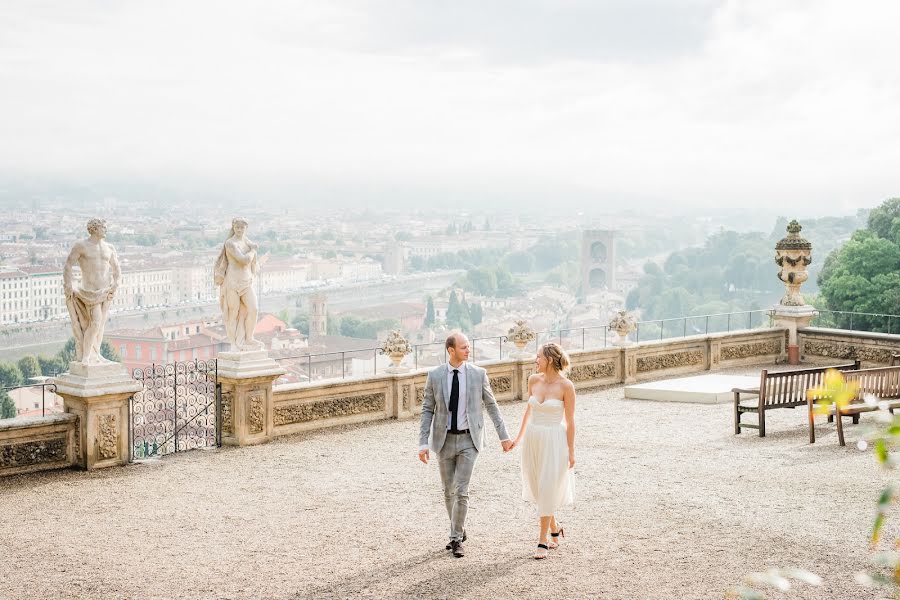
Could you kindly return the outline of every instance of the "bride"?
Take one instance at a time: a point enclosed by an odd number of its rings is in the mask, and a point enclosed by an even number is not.
[[[528,384],[529,397],[518,434],[512,446],[522,445],[521,466],[523,485],[523,498],[537,505],[540,521],[539,543],[534,558],[545,559],[549,549],[557,548],[560,537],[565,537],[563,528],[556,520],[555,514],[560,507],[574,502],[572,470],[575,464],[575,433],[574,414],[576,397],[574,385],[564,374],[569,365],[569,358],[557,343],[547,343],[538,350],[536,361],[537,373],[529,377]],[[548,542],[548,533],[555,540]]]

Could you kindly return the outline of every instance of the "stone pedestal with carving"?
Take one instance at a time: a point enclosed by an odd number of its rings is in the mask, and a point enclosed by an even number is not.
[[[514,327],[510,328],[508,332],[507,339],[515,345],[516,350],[510,353],[509,358],[516,360],[529,360],[536,356],[526,350],[527,345],[536,339],[536,333],[522,320],[516,320]]]
[[[242,446],[265,443],[272,439],[273,431],[273,399],[272,395],[273,381],[286,372],[264,350],[245,352],[223,352],[218,355],[217,376],[222,388],[222,444]]]
[[[787,353],[787,362],[791,365],[800,365],[800,360],[798,330],[809,326],[811,321],[819,313],[811,305],[795,306],[776,305],[773,312],[773,317],[775,326],[784,328],[788,330]]]
[[[130,461],[129,436],[129,400],[133,394],[141,389],[142,385],[129,376],[124,366],[118,363],[110,363],[88,366],[74,362],[69,365],[69,371],[56,378],[57,394],[63,398],[65,412],[75,415],[78,419],[75,431],[75,465],[90,470],[125,464]]]

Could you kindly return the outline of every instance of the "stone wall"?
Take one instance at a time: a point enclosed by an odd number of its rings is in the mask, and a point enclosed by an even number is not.
[[[873,333],[821,328],[805,328],[798,331],[801,360],[820,361],[834,360],[839,361],[860,359],[863,368],[890,365],[892,353],[900,353],[900,335],[896,334]]]
[[[0,420],[0,476],[68,467],[74,465],[79,441],[76,435],[77,417],[72,414],[64,413],[41,417],[24,417]]]
[[[641,344],[629,347],[570,352],[572,363],[569,375],[578,390],[639,380],[648,380],[747,364],[774,363],[784,355],[784,329],[772,328],[740,332],[696,336]],[[413,418],[421,413],[427,369],[404,374],[280,386],[274,388],[274,435],[278,436],[329,426],[394,418]],[[534,359],[485,362],[478,365],[486,369],[495,396],[499,402],[520,401],[527,393],[527,379],[534,371]]]

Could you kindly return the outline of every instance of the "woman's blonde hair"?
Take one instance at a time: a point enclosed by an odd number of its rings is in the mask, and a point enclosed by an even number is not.
[[[568,354],[556,343],[552,342],[548,342],[541,346],[539,351],[557,371],[563,374],[569,369],[570,361]]]

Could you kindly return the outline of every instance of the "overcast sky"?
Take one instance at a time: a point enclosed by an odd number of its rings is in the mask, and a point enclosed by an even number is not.
[[[340,193],[370,194],[385,202],[404,194],[446,201],[440,192],[487,201],[517,198],[549,208],[566,199],[605,205],[709,207],[750,203],[775,212],[789,205],[802,214],[834,214],[872,205],[900,193],[900,1],[539,0],[211,1],[1,1],[0,28],[0,173],[41,178],[167,180],[214,186],[314,188],[317,199]]]

